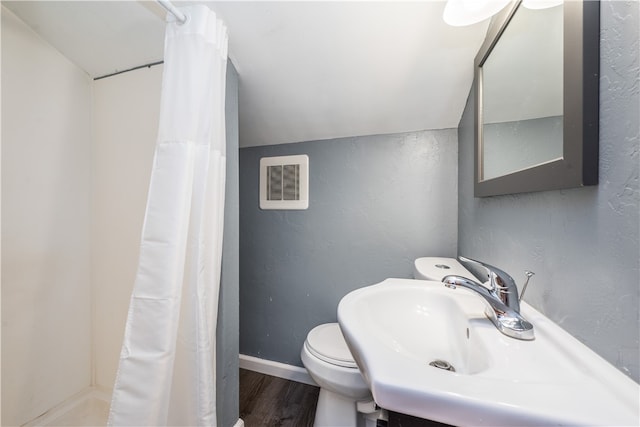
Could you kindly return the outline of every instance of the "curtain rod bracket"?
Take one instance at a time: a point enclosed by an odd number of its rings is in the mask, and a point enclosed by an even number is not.
[[[187,20],[187,16],[181,11],[177,8],[168,0],[156,0],[158,4],[159,4],[168,12],[175,16],[175,17],[179,23],[180,24],[184,24]]]

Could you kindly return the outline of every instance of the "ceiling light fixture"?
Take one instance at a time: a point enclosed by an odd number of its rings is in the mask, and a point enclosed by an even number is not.
[[[448,0],[443,14],[443,18],[446,23],[452,26],[465,26],[474,24],[485,20],[496,14],[512,1],[510,0]]]

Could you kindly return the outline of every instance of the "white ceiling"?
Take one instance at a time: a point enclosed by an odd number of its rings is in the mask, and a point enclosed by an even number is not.
[[[205,3],[226,22],[229,30],[229,54],[240,75],[240,146],[265,145],[341,137],[457,127],[473,79],[473,60],[485,36],[488,21],[468,27],[450,27],[442,21],[444,1],[377,1],[333,1],[233,2],[192,1],[183,3]],[[66,56],[94,77],[162,60],[164,25],[164,11],[153,1],[88,1],[78,2],[32,1],[2,1],[5,5]]]

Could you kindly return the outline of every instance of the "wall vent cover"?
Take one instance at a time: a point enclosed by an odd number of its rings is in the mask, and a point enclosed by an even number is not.
[[[260,208],[265,210],[272,209],[279,209],[300,210],[308,208],[308,155],[294,155],[292,156],[266,157],[260,159]]]

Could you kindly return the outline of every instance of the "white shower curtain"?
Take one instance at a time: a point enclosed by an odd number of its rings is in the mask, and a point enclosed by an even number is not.
[[[215,370],[215,341],[222,248],[225,172],[225,96],[227,45],[226,27],[205,5],[180,8],[188,17],[187,23],[179,24],[170,15],[167,22],[159,130],[142,235],[139,264],[128,315],[108,423],[115,426],[216,425]]]

